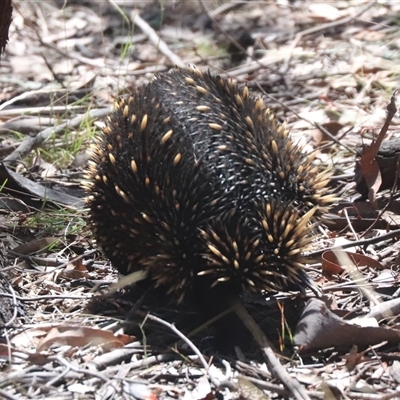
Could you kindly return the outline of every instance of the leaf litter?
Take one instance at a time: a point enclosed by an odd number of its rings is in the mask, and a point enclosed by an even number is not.
[[[12,399],[39,398],[76,399],[197,399],[334,398],[377,399],[399,397],[399,269],[398,136],[397,91],[400,68],[397,14],[400,10],[398,2],[359,1],[319,3],[312,1],[240,2],[165,2],[110,1],[105,2],[85,1],[15,2],[8,43],[0,61],[1,213],[0,283],[2,335],[0,351],[0,397]],[[236,341],[233,354],[225,349],[218,335],[218,323],[212,324],[189,305],[178,306],[167,298],[161,307],[153,298],[141,303],[141,294],[148,288],[109,290],[118,278],[110,263],[99,253],[85,224],[86,216],[80,183],[87,150],[115,98],[149,81],[155,72],[190,64],[230,77],[260,95],[280,120],[286,120],[293,136],[309,151],[316,150],[320,164],[335,171],[331,184],[342,198],[332,209],[329,220],[311,249],[306,249],[310,274],[324,293],[321,299],[302,299],[295,293],[279,293],[245,303],[290,377],[300,384],[302,390],[278,380],[250,336],[242,337],[238,326],[231,332]]]

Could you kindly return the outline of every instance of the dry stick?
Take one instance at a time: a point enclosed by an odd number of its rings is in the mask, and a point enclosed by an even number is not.
[[[93,371],[85,368],[81,368],[71,363],[64,358],[63,359],[62,355],[58,355],[54,357],[50,357],[50,359],[58,361],[58,362],[63,365],[67,368],[67,372],[69,370],[76,372],[85,376],[88,375],[88,376],[96,378],[106,383],[110,383],[110,378],[104,374],[100,372],[96,371]],[[60,377],[56,377],[45,386],[50,386],[50,384],[54,384],[58,381]]]
[[[54,133],[58,133],[69,127],[73,128],[79,126],[83,120],[88,119],[92,119],[99,118],[103,117],[108,114],[112,111],[112,107],[108,107],[110,108],[94,109],[84,114],[80,115],[65,123],[63,123],[55,127],[46,128],[46,129],[40,132],[35,136],[27,136],[19,146],[16,150],[15,150],[3,160],[4,163],[8,163],[10,165],[15,165],[18,161],[26,156],[30,152],[34,149],[38,147],[45,141]]]
[[[180,68],[186,68],[186,64],[175,54],[170,50],[168,46],[157,34],[154,29],[150,27],[148,23],[143,20],[135,10],[131,14],[131,18],[134,23],[146,34],[149,39],[157,48],[160,52],[170,59],[171,62],[176,66]]]
[[[201,363],[203,367],[207,372],[209,368],[208,364],[199,350],[190,339],[189,339],[181,332],[176,328],[176,326],[162,319],[157,317],[150,314],[147,314],[146,318],[154,321],[167,327],[183,340],[183,341],[187,343],[194,353],[198,356]]]
[[[241,0],[233,0],[233,1],[221,5],[217,8],[210,12],[207,11],[209,15],[209,17],[213,19],[217,17],[219,15],[240,7],[244,6],[246,3]],[[205,4],[203,4],[204,8]]]
[[[4,399],[11,400],[20,400],[20,397],[13,396],[13,395],[6,391],[0,389],[0,397]]]
[[[55,89],[41,89],[28,91],[16,96],[5,102],[0,105],[0,111],[4,110],[5,115],[13,115],[13,110],[5,110],[6,108],[7,107],[15,103],[15,102],[29,98],[35,95],[45,94],[60,93],[60,94],[67,93],[67,89],[61,88]],[[33,107],[25,108],[20,108],[20,107],[14,110],[20,115],[30,110],[37,110]],[[59,106],[58,110],[65,110],[65,106]],[[54,106],[47,108],[53,111],[55,108]],[[43,110],[42,106],[39,110]]]
[[[96,356],[88,362],[86,364],[89,369],[94,370],[100,371],[105,369],[113,365],[120,364],[125,361],[131,360],[133,355],[138,353],[143,350],[143,345],[138,341],[136,341],[119,348],[116,348],[109,352],[101,354]],[[174,355],[174,356],[176,360],[176,356]],[[146,361],[148,357],[147,356]]]
[[[16,319],[18,314],[18,306],[16,296],[16,294],[11,284],[9,284],[9,291],[11,292],[13,303],[13,315],[11,319],[4,324],[5,327],[7,327],[11,326]]]
[[[146,318],[150,319],[163,325],[167,327],[171,330],[181,339],[187,344],[198,357],[205,371],[210,378],[212,382],[216,387],[220,387],[220,382],[216,378],[211,375],[209,370],[209,366],[204,358],[204,357],[197,347],[194,344],[194,343],[181,332],[172,324],[162,319],[157,317],[150,314],[147,314]]]
[[[393,93],[391,97],[391,99],[387,107],[387,116],[383,126],[382,127],[380,131],[376,140],[369,147],[374,146],[372,147],[376,148],[376,152],[375,157],[386,135],[388,129],[390,125],[393,118],[397,112],[397,109],[395,101],[395,97],[400,90],[400,89],[396,89]]]
[[[85,111],[87,110],[87,106],[79,105],[81,106],[73,106],[67,105],[57,106],[53,105],[33,107],[20,107],[12,109],[8,109],[4,110],[3,107],[6,103],[13,103],[19,99],[29,97],[33,94],[57,92],[61,94],[67,91],[63,90],[54,91],[52,90],[35,90],[33,91],[26,92],[22,95],[14,97],[13,99],[4,103],[0,107],[0,118],[4,116],[7,118],[12,117],[18,117],[22,116],[25,118],[31,115],[46,115],[46,119],[51,114],[59,113],[74,112],[74,111],[78,112],[82,110]],[[47,124],[48,119],[44,122]],[[24,96],[26,93],[29,96]]]
[[[400,238],[400,229],[397,229],[390,232],[381,236],[357,241],[355,241],[338,246],[335,246],[330,248],[322,249],[311,252],[303,254],[307,257],[313,257],[320,256],[323,252],[327,251],[340,250],[357,246],[363,246],[378,243],[387,239],[399,236]]]
[[[304,387],[294,378],[290,376],[286,370],[280,363],[278,359],[275,355],[271,344],[268,339],[262,331],[259,326],[238,299],[232,299],[231,304],[232,308],[253,336],[263,353],[268,363],[268,366],[272,375],[280,380],[290,391],[296,399],[301,400],[311,400]]]
[[[310,400],[310,399],[304,388],[300,385],[298,381],[290,376],[280,363],[273,351],[272,345],[251,316],[243,306],[237,299],[232,299],[230,303],[232,308],[247,328],[251,333],[263,352],[265,356],[272,374],[273,376],[278,378],[290,391],[296,399],[301,400]],[[168,327],[170,329],[183,340],[184,340],[198,357],[204,368],[215,386],[218,387],[219,383],[209,372],[209,366],[201,353],[191,340],[184,335],[173,325],[164,320],[150,314],[146,314],[148,318]]]
[[[359,237],[352,224],[348,213],[347,208],[344,208],[344,212],[345,218],[347,222],[349,228],[353,235],[355,239],[355,240],[359,240]]]
[[[341,25],[346,24],[357,18],[378,3],[378,1],[374,0],[361,9],[350,16],[331,22],[313,27],[297,33],[295,37],[290,46],[290,50],[289,55],[285,61],[282,69],[281,70],[281,75],[286,74],[289,68],[289,64],[292,56],[292,51],[297,45],[300,40],[305,36],[323,31],[329,29],[335,28]]]
[[[400,391],[392,391],[392,392],[385,394],[381,394],[381,393],[377,395],[368,393],[353,392],[349,392],[345,394],[348,399],[361,400],[388,400],[399,399]]]
[[[52,271],[64,268],[71,264],[76,263],[76,262],[97,252],[99,250],[90,250],[82,254],[75,257],[62,262],[62,259],[52,259],[40,257],[31,256],[15,252],[12,250],[8,250],[7,254],[20,259],[39,264],[43,263],[47,267],[51,266],[52,267],[56,267]],[[6,271],[15,269],[15,266],[11,266],[2,269],[2,271]],[[49,273],[48,271],[44,271],[43,274]]]
[[[42,300],[62,300],[66,299],[79,300],[89,300],[93,298],[93,296],[89,296],[69,295],[45,295],[33,297],[28,298],[10,294],[8,293],[0,293],[0,298],[4,297],[9,298],[14,298],[22,302],[34,302]]]
[[[51,43],[46,42],[39,38],[39,42],[43,47],[49,48],[55,51],[69,60],[75,60],[83,64],[99,68],[108,68],[112,69],[113,65],[107,63],[106,60],[102,60],[97,58],[93,59],[88,58],[74,52],[70,52],[61,50],[60,48],[55,45]]]

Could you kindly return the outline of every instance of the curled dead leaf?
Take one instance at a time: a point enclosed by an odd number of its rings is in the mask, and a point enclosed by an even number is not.
[[[330,274],[338,274],[342,273],[349,268],[353,268],[355,267],[359,269],[363,267],[367,267],[380,270],[384,268],[381,263],[374,259],[368,256],[362,254],[354,253],[346,251],[338,251],[326,250],[322,255],[322,269],[325,273]],[[343,257],[344,254],[350,262],[348,264],[344,265],[342,261]]]

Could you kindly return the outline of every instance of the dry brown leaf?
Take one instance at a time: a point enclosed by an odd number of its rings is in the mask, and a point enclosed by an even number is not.
[[[86,267],[79,259],[77,262],[68,264],[65,269],[61,274],[62,277],[70,279],[78,279],[87,278],[89,277],[89,273]]]
[[[88,270],[84,264],[83,263],[81,259],[78,260],[72,263],[69,263],[66,269],[71,269],[84,272],[88,272]]]
[[[375,143],[368,146],[364,144],[362,154],[360,158],[360,166],[367,186],[369,190],[368,193],[368,198],[371,204],[376,204],[376,194],[381,186],[382,180],[380,169],[378,164],[375,158],[379,150],[379,146],[377,147]]]
[[[334,347],[337,349],[342,349],[349,348],[355,345],[361,348],[386,341],[390,343],[398,343],[400,339],[400,331],[393,329],[378,327],[362,327],[350,324],[333,313],[328,308],[325,303],[317,299],[311,299],[307,304],[303,312],[295,331],[294,340],[295,345],[300,347],[300,352],[309,352]]]
[[[49,327],[42,328],[35,328],[27,329],[19,333],[10,339],[10,343],[18,348],[29,348],[36,347],[40,339],[48,333]]]
[[[382,270],[383,268],[380,262],[368,256],[362,254],[354,253],[346,251],[337,251],[327,250],[322,255],[322,267],[323,271],[329,274],[339,274],[343,272],[349,268],[356,267],[358,270],[362,267],[367,267]],[[341,255],[345,255],[348,257],[350,264],[348,265],[343,265],[338,259],[342,259]]]
[[[71,280],[71,279],[74,280],[86,278],[90,277],[88,276],[90,275],[86,272],[75,270],[66,270],[60,274],[60,277],[63,278]]]
[[[41,339],[37,345],[37,351],[40,352],[47,349],[54,344],[63,345],[68,345],[74,347],[80,347],[88,345],[92,345],[101,346],[105,349],[109,350],[113,348],[120,347],[137,339],[134,337],[122,334],[115,335],[112,331],[103,330],[89,327],[69,325],[61,325],[56,327],[47,327],[48,329],[46,336]],[[29,334],[29,329],[23,333]]]
[[[39,239],[35,239],[29,242],[24,243],[12,249],[13,252],[16,253],[26,255],[30,255],[35,253],[37,254],[42,252],[46,250],[48,246],[52,244],[58,240],[57,238],[51,237],[47,237]]]
[[[376,204],[376,194],[380,187],[382,182],[382,178],[379,166],[376,159],[379,149],[386,135],[389,126],[393,118],[397,111],[396,102],[396,97],[398,90],[395,90],[392,95],[390,102],[387,107],[387,116],[385,122],[380,131],[378,136],[371,144],[362,146],[362,153],[358,162],[360,167],[363,179],[364,179],[368,189],[368,199],[372,204]]]
[[[350,351],[347,355],[342,356],[342,358],[346,360],[347,362],[346,366],[349,371],[353,371],[356,366],[362,362],[369,360],[371,359],[366,357],[365,356],[365,352],[358,352],[357,346],[353,346]]]

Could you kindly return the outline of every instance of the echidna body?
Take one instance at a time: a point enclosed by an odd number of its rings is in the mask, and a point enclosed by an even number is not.
[[[180,299],[193,289],[215,287],[233,292],[247,290],[259,292],[284,289],[288,284],[307,285],[309,281],[303,270],[301,253],[312,239],[312,223],[319,219],[331,199],[325,188],[329,178],[326,173],[318,173],[311,159],[304,155],[299,147],[293,144],[284,126],[279,126],[261,100],[250,96],[247,87],[240,91],[231,81],[192,68],[157,75],[153,81],[140,89],[127,100],[120,100],[105,129],[94,146],[88,174],[88,202],[95,238],[115,267],[124,274],[144,269],[158,286],[163,286]]]

